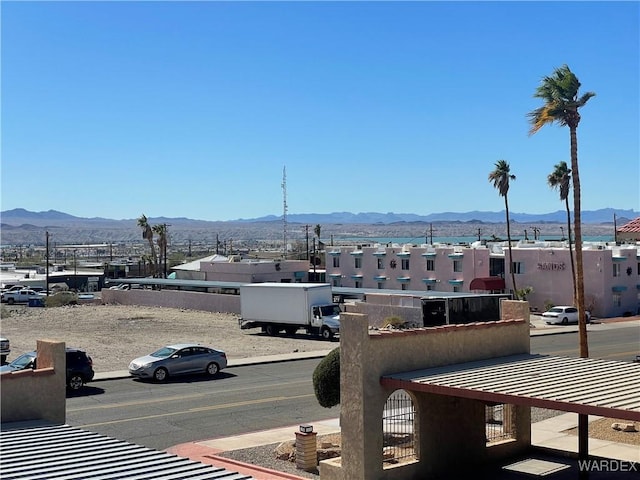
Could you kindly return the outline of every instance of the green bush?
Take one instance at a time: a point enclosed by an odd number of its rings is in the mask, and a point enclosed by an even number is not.
[[[68,305],[78,305],[78,296],[76,293],[69,291],[61,291],[49,296],[45,297],[45,307],[56,307]]]
[[[340,404],[340,351],[339,347],[331,351],[318,365],[313,373],[313,383],[315,396],[322,407],[329,408]]]

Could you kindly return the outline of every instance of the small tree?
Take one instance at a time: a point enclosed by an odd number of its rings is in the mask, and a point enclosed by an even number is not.
[[[329,408],[340,404],[340,351],[339,347],[331,351],[318,365],[313,373],[313,383],[315,396],[322,407]]]

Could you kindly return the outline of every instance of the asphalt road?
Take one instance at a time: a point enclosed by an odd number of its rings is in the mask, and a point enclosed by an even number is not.
[[[177,378],[165,384],[158,384],[130,379],[124,379],[90,383],[83,393],[67,398],[67,423],[71,425],[150,447],[160,449],[187,442],[237,434],[331,418],[339,417],[339,407],[328,409],[319,406],[314,394],[311,377],[319,359],[231,368],[223,371],[214,380],[203,376]]]
[[[319,359],[228,368],[216,380],[198,376],[173,379],[164,385],[126,379],[90,383],[84,393],[67,398],[67,422],[71,425],[150,447],[160,449],[183,443],[339,417],[339,407],[326,409],[319,406],[313,392],[312,373]],[[590,358],[631,361],[640,350],[640,327],[627,327],[589,333]],[[531,353],[567,356],[578,356],[578,333],[531,337]]]

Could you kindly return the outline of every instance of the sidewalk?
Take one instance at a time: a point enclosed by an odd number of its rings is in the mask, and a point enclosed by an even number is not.
[[[275,471],[225,458],[219,455],[221,452],[279,443],[294,439],[299,424],[286,427],[249,433],[230,437],[216,438],[204,441],[186,443],[169,448],[167,452],[199,462],[220,467],[249,476],[256,480],[304,480],[304,478],[288,473]],[[578,453],[578,437],[564,432],[577,426],[578,416],[573,413],[565,413],[531,425],[532,446],[541,449],[553,458],[561,458],[570,453]],[[589,452],[592,456],[631,462],[640,462],[640,448],[636,445],[630,445],[595,439],[589,439]],[[331,350],[308,352],[229,360],[228,368],[247,365],[291,361],[313,358],[324,358]],[[578,325],[547,325],[539,315],[531,315],[531,336],[573,333],[578,331]],[[640,318],[637,317],[595,320],[587,326],[589,331],[627,327],[633,325],[640,325]],[[340,432],[339,418],[310,422],[317,434],[322,435]],[[129,377],[128,371],[96,373],[94,381]],[[499,478],[522,478],[522,473],[509,474],[503,471]],[[590,416],[588,421],[593,421],[601,417]]]

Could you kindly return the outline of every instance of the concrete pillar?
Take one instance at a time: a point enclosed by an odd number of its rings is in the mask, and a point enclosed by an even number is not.
[[[385,392],[379,388],[379,375],[376,370],[376,364],[369,337],[369,326],[367,316],[355,313],[341,314],[340,338],[341,360],[341,401],[342,459],[343,479],[370,479],[381,478],[383,469],[382,452],[383,445],[382,430],[382,412],[386,398]]]
[[[296,468],[308,471],[316,471],[318,463],[317,456],[317,432],[312,432],[308,433],[296,432]]]

